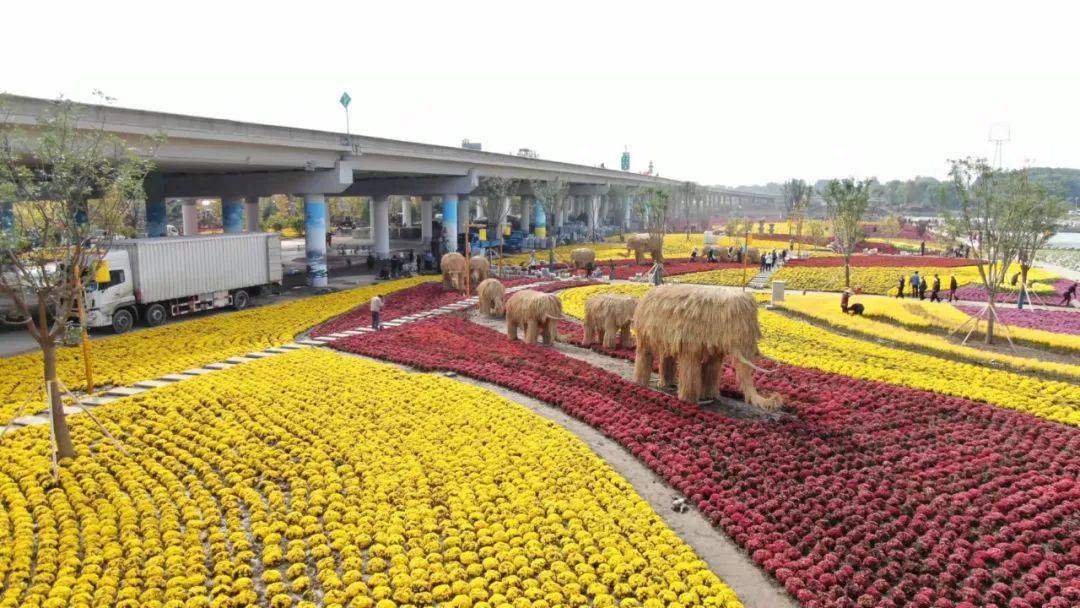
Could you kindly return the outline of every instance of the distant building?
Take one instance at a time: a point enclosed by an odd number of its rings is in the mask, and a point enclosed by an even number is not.
[[[480,151],[482,150],[482,144],[479,142],[472,142],[468,139],[463,139],[462,141],[461,148],[466,149]]]
[[[528,148],[520,148],[517,153],[517,156],[526,158],[537,159],[539,158],[539,154],[535,150]]]

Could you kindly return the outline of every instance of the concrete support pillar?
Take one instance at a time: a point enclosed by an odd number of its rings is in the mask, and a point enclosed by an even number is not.
[[[457,215],[457,234],[465,234],[467,231],[467,225],[469,224],[470,210],[469,206],[470,202],[467,196],[463,196],[458,200]]]
[[[224,233],[229,234],[243,232],[243,228],[244,224],[243,220],[244,196],[231,196],[222,198],[222,220]]]
[[[506,227],[508,224],[508,217],[512,202],[512,197],[506,196],[503,200],[501,207],[502,212],[498,218],[490,218],[498,220],[496,228],[498,232],[498,240],[502,241],[505,239]]]
[[[629,229],[632,209],[631,206],[631,196],[624,196],[622,203],[623,215],[622,226],[624,231]]]
[[[160,197],[149,197],[146,201],[146,223],[147,235],[150,237],[163,237],[167,236],[167,225],[166,202],[164,196]]]
[[[249,196],[244,198],[244,214],[247,233],[261,232],[261,220],[260,213],[259,198],[254,196]]]
[[[532,201],[530,196],[520,196],[520,227],[522,232],[527,235],[530,231],[530,218],[532,211]]]
[[[376,259],[381,260],[388,259],[390,251],[389,226],[389,196],[381,196],[373,198],[373,230],[374,252]]]
[[[432,235],[433,217],[432,208],[433,202],[431,197],[423,197],[420,205],[421,219],[421,241],[426,245],[431,242]]]
[[[601,204],[601,199],[600,195],[587,196],[587,219],[590,239],[598,239],[599,219]]]
[[[325,196],[321,194],[304,194],[305,244],[308,272],[308,285],[318,288],[327,286],[328,274],[326,255],[327,214]]]
[[[444,252],[452,252],[457,251],[457,234],[459,202],[457,194],[445,194],[442,198],[442,212],[443,216],[442,225],[442,235]]]
[[[198,217],[198,201],[195,199],[185,199],[182,203],[182,227],[184,236],[190,236],[199,234]]]
[[[0,205],[0,233],[7,235],[13,235],[15,230],[14,202],[2,202]]]
[[[401,222],[403,227],[410,227],[412,223],[411,210],[411,198],[407,197],[402,199],[401,204]]]
[[[543,238],[547,236],[547,223],[545,210],[539,199],[534,202],[534,210],[535,218],[534,235]]]

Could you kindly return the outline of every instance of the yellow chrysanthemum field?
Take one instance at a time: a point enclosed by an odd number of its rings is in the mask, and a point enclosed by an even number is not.
[[[405,279],[255,308],[239,312],[214,315],[92,341],[95,383],[99,386],[124,385],[173,373],[255,351],[292,342],[297,334],[368,301],[377,293],[386,294],[438,279],[424,276]],[[36,352],[0,360],[0,424],[8,422],[29,393],[37,392],[42,383],[42,357]],[[80,348],[61,348],[58,352],[59,378],[71,389],[84,388],[85,380]]]
[[[79,458],[61,467],[59,483],[52,483],[46,427],[28,428],[6,438],[0,450],[0,579],[0,606],[170,608],[262,606],[285,607],[504,606],[741,606],[736,596],[618,475],[569,432],[490,392],[433,375],[409,373],[385,364],[310,349],[255,362],[127,399],[98,410],[98,415],[123,445],[124,455],[84,415],[71,420]]]

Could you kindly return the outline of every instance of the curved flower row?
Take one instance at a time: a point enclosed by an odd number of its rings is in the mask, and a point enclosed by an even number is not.
[[[1010,368],[1015,371],[1034,373],[1044,377],[1053,377],[1075,382],[1080,381],[1080,366],[996,353],[956,344],[941,336],[896,327],[891,324],[863,317],[846,314],[839,309],[839,296],[831,295],[814,294],[810,295],[789,295],[780,306],[785,309],[827,324],[863,335],[878,340],[885,340],[911,348],[930,351],[935,354],[970,362]],[[881,306],[896,306],[896,300],[891,298],[869,297],[856,297],[858,301],[871,310]],[[1080,401],[1080,388],[1075,396]]]
[[[764,310],[758,315],[763,335],[761,350],[765,356],[787,364],[807,367],[860,379],[879,381],[984,402],[991,405],[1017,410],[1073,426],[1080,426],[1080,387],[1076,383],[1040,379],[974,364],[955,361],[931,355],[911,352],[836,334],[775,312]],[[560,295],[566,314],[582,318],[584,300],[570,290]],[[621,293],[644,293],[649,287],[645,285],[618,286]],[[605,293],[604,288],[598,288],[591,293]]]
[[[1036,295],[1041,297],[1038,303],[1050,306],[1063,306],[1061,295],[1075,282],[1068,279],[1060,279],[1052,275],[1034,284],[1032,290]],[[988,299],[986,291],[982,284],[972,280],[972,283],[960,287],[957,292],[958,297],[963,300],[980,301],[984,302]],[[1006,291],[1001,291],[996,295],[995,302],[1002,303],[1014,303],[1018,302],[1019,292],[1011,286],[1006,286]],[[1050,271],[1040,271],[1048,273]]]
[[[953,258],[926,256],[867,255],[852,255],[851,262],[851,268],[876,267],[906,267],[911,266],[919,268],[951,268],[976,265],[976,260],[964,258]],[[807,267],[844,267],[844,259],[840,256],[832,256],[793,260],[787,265],[792,268]]]
[[[756,374],[758,387],[782,393],[797,418],[786,422],[733,420],[630,382],[548,348],[507,341],[496,332],[457,318],[443,318],[337,342],[337,347],[426,369],[451,370],[539,398],[602,430],[676,487],[807,608],[841,608],[955,605],[1066,608],[1080,599],[1080,544],[1074,525],[1080,502],[1080,432],[1026,415],[926,392],[783,365],[774,374]],[[736,386],[729,369],[724,381],[728,394]]]
[[[907,327],[919,329],[932,328],[950,332],[960,327],[970,319],[969,310],[961,310],[951,305],[940,304],[911,300],[895,300],[891,302],[881,302],[867,309],[865,313],[869,317],[883,319]],[[1009,326],[1008,332],[1012,339],[1038,347],[1075,353],[1080,353],[1080,337],[1024,327]],[[984,335],[985,322],[980,321],[974,335]],[[1040,315],[1054,311],[1029,311],[1030,315]],[[1004,308],[999,308],[998,314],[1008,313]],[[1076,313],[1061,312],[1057,314],[1075,315]]]
[[[387,294],[437,279],[437,277],[415,277],[323,295],[258,307],[239,312],[194,318],[184,322],[93,340],[92,351],[95,383],[99,386],[127,385],[290,342],[302,331],[347,311],[379,294]],[[8,422],[28,395],[37,392],[43,381],[41,353],[31,353],[14,357],[0,359],[0,425]],[[85,387],[84,369],[79,348],[60,348],[57,354],[60,379],[72,390]]]
[[[900,262],[903,258],[895,257],[895,266],[850,267],[851,285],[865,293],[879,295],[896,295],[898,281],[901,276],[905,277],[905,296],[910,295],[909,280],[916,270],[922,277],[932,281],[935,274],[940,277],[943,295],[948,288],[950,276],[954,276],[961,287],[957,295],[963,299],[979,299],[972,294],[964,291],[964,286],[981,282],[978,267],[971,265],[945,269],[918,263],[919,258],[912,258],[911,266]],[[842,264],[836,267],[806,266],[799,262],[791,262],[772,276],[773,280],[784,281],[788,289],[826,291],[842,291],[845,287],[845,275]],[[1057,279],[1055,274],[1040,269],[1032,269],[1029,278],[1033,283],[1031,291],[1042,294],[1049,294],[1055,289],[1050,282]],[[1005,289],[1016,289],[1006,285]]]
[[[269,606],[276,608],[434,606],[741,606],[736,597],[621,478],[569,432],[490,392],[432,375],[409,374],[384,364],[310,350],[265,360],[142,395],[98,410],[126,450],[122,454],[85,418],[72,420],[79,459],[63,464],[59,484],[51,485],[46,428],[20,430],[0,447],[0,524],[4,549],[0,554],[0,606],[155,608]]]
[[[387,294],[384,298],[384,307],[380,316],[384,322],[419,312],[440,307],[464,299],[464,295],[458,291],[444,288],[441,282],[427,282]],[[311,336],[322,336],[359,327],[368,327],[371,323],[369,304],[365,302],[352,310],[317,326],[311,330]]]
[[[671,278],[670,282],[677,283],[689,283],[707,285],[743,286],[757,274],[758,267],[752,264],[745,269],[740,266],[687,274],[682,275]]]
[[[1064,310],[1018,309],[1011,307],[997,307],[996,311],[1000,320],[1010,326],[1041,330],[1048,332],[1080,336],[1080,312]],[[980,307],[972,305],[956,305],[956,307],[966,314],[975,314],[979,312]]]

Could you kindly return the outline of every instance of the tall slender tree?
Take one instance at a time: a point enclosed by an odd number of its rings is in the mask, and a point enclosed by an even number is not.
[[[1058,200],[1048,196],[1045,190],[1032,184],[1026,171],[1004,171],[991,167],[984,158],[969,158],[951,161],[950,175],[958,204],[955,208],[943,204],[942,211],[950,235],[971,247],[978,262],[979,275],[987,295],[985,340],[987,344],[993,343],[997,313],[995,305],[1011,265],[1026,255],[1029,263],[1052,229],[1047,226],[1057,219],[1063,210]]]
[[[558,216],[562,211],[565,199],[569,191],[569,184],[563,177],[559,176],[552,180],[535,180],[531,182],[533,192],[545,213],[548,228],[549,258],[549,264],[554,264],[555,239],[552,233]]]
[[[503,230],[510,207],[510,198],[515,192],[519,182],[513,178],[491,177],[484,177],[475,191],[475,195],[483,197],[481,204],[488,224],[488,232],[495,231],[500,242],[504,239]]]
[[[145,158],[152,155],[155,142],[149,139],[141,151],[105,131],[103,123],[80,122],[80,108],[66,99],[51,103],[33,126],[23,127],[0,109],[0,190],[7,192],[20,208],[12,235],[0,237],[0,296],[11,299],[19,320],[42,350],[44,383],[59,458],[76,456],[64,415],[57,363],[57,348],[65,333],[66,325],[83,294],[82,281],[94,278],[91,273],[104,255],[132,200],[144,198],[143,182],[151,165]],[[17,235],[35,235],[36,244],[32,247]]]
[[[874,183],[874,179],[858,181],[850,178],[829,181],[821,195],[825,198],[827,213],[831,223],[837,249],[844,259],[845,279],[845,286],[850,288],[850,258],[863,235],[860,223],[869,205],[870,186]]]
[[[809,202],[809,199],[812,189],[805,180],[793,178],[783,184],[782,191],[782,200],[784,207],[784,218],[789,220],[795,217],[798,208],[801,206],[805,209]]]

